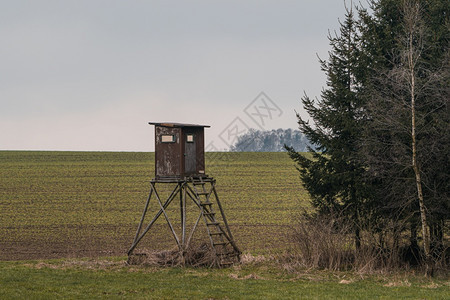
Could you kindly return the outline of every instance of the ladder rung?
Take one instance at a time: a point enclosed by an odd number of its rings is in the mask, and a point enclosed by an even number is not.
[[[218,232],[214,233],[210,233],[210,235],[223,235],[223,233],[221,232]]]
[[[197,195],[207,195],[210,193],[208,192],[197,192]]]
[[[208,213],[203,213],[204,215],[209,216],[213,216],[216,214],[214,212],[210,212]]]
[[[208,226],[219,225],[219,223],[217,222],[210,222],[212,223],[207,223]]]
[[[193,185],[203,185],[206,183],[204,182],[193,182]]]
[[[202,202],[199,204],[203,206],[208,205],[212,205],[212,202]]]
[[[221,246],[226,245],[229,243],[227,242],[221,242],[217,243],[213,243],[214,246],[218,246],[223,245]]]

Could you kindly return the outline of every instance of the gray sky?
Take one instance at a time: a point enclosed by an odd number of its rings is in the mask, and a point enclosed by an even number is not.
[[[117,151],[153,151],[153,127],[146,123],[150,121],[167,121],[206,124],[211,125],[206,135],[209,150],[222,149],[232,142],[230,132],[242,132],[250,128],[297,128],[294,109],[302,113],[300,99],[305,91],[311,96],[318,96],[326,80],[315,55],[327,59],[328,43],[328,30],[339,30],[338,19],[344,17],[344,3],[339,0],[288,0],[229,1],[200,0],[196,1],[90,0],[38,1],[0,0],[0,150],[94,150]]]

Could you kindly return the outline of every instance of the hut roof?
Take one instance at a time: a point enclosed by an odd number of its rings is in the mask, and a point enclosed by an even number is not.
[[[181,123],[167,122],[149,122],[150,125],[175,128],[192,127],[199,127],[208,128],[211,126],[209,125],[190,124]]]

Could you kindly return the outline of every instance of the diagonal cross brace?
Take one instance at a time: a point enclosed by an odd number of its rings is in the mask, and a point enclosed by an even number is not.
[[[161,209],[159,210],[163,213],[166,220],[177,243],[177,244],[181,250],[181,245],[179,239],[167,214],[164,207],[156,190],[156,187],[155,189],[155,195],[157,199]],[[154,186],[155,183],[150,183]],[[179,185],[178,185],[176,186],[181,186]]]
[[[142,226],[147,210],[150,198],[154,189],[156,195],[156,189],[153,183],[151,183],[151,189],[150,194],[146,203],[144,211],[133,243],[129,250],[128,251],[128,255],[132,255],[131,254],[136,247],[137,245],[140,241],[150,229],[152,226],[160,216],[165,210],[175,197],[181,190],[181,186],[179,185],[176,186],[164,204],[152,220],[147,226],[140,236],[139,235]],[[160,201],[160,205],[161,207],[161,203]]]

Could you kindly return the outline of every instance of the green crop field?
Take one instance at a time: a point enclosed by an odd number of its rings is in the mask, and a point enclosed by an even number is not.
[[[206,153],[206,172],[217,180],[217,190],[237,244],[251,261],[224,270],[181,268],[162,268],[125,265],[126,253],[132,242],[149,190],[149,183],[154,173],[154,153],[0,151],[0,262],[0,299],[30,298],[35,299],[62,298],[141,298],[164,299],[182,298],[199,299],[226,299],[371,298],[445,299],[449,293],[448,279],[424,280],[408,274],[401,276],[376,276],[363,279],[360,275],[306,270],[293,272],[287,264],[269,258],[291,247],[289,233],[296,216],[303,208],[308,207],[308,197],[301,186],[295,166],[285,153]],[[160,218],[138,247],[163,250],[172,249],[176,245],[164,219]],[[179,224],[179,208],[175,204],[168,207],[168,214],[175,225]],[[154,198],[150,204],[150,215],[159,209]],[[162,195],[167,195],[171,186],[158,186]],[[195,220],[194,213],[187,220]]]
[[[2,215],[0,222],[0,260],[44,258],[77,257],[112,255],[125,255],[133,239],[149,190],[149,182],[154,176],[154,153],[68,152],[31,152],[1,151],[0,156],[0,204]],[[207,153],[206,162],[207,173],[217,179],[217,190],[237,243],[243,252],[266,253],[286,247],[288,227],[301,207],[307,204],[307,196],[301,186],[296,169],[285,153]],[[169,249],[176,245],[162,216],[142,242],[144,247]],[[169,207],[173,222],[178,223],[177,205]],[[154,198],[150,204],[150,214],[160,207]],[[161,185],[162,194],[174,186]]]

